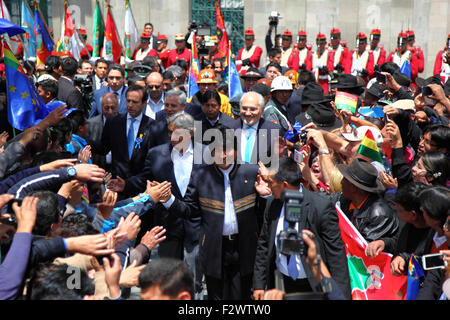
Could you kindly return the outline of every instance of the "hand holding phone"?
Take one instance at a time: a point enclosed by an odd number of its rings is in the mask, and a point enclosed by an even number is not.
[[[447,261],[444,260],[445,255],[442,253],[438,253],[440,254],[433,254],[423,255],[422,258],[422,264],[424,268],[424,270],[428,270],[444,268],[447,267]]]
[[[376,72],[376,78],[377,82],[379,82],[385,84],[387,82],[387,78],[386,75],[385,75],[380,72],[376,71],[375,74]]]
[[[433,94],[433,92],[431,88],[427,86],[423,86],[422,89],[422,95],[423,97],[427,97]]]

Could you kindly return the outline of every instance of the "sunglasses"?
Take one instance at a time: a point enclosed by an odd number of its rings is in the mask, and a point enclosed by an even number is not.
[[[160,89],[161,87],[161,85],[151,85],[147,87],[150,89]]]

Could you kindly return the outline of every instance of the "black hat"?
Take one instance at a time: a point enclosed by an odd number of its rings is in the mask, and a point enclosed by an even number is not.
[[[246,78],[255,78],[259,79],[264,77],[260,74],[259,70],[253,67],[250,67],[244,75],[241,75],[241,78],[245,79]]]
[[[376,82],[375,82],[369,87],[371,88],[366,89],[366,92],[369,93],[379,99],[381,99],[384,95],[383,91],[388,90],[388,88],[386,85]]]
[[[415,83],[417,86],[417,88],[420,88],[424,86],[425,84],[425,79],[420,77],[417,77],[415,81]]]
[[[137,65],[132,68],[132,69],[135,74],[143,77],[147,77],[148,75],[152,70],[153,69],[148,66],[144,65]]]
[[[384,186],[378,178],[378,172],[376,168],[371,164],[363,160],[359,159],[355,159],[348,165],[342,164],[338,164],[337,168],[348,181],[357,187],[363,190],[368,192],[375,193],[381,192],[385,190]]]
[[[297,94],[301,96],[301,100],[300,104],[305,105],[324,102],[329,101],[329,100],[324,97],[323,89],[320,85],[315,82],[308,82],[302,91],[297,91]]]
[[[365,86],[364,82],[360,82],[357,77],[350,74],[339,74],[337,81],[337,83],[331,84],[332,89],[333,88],[342,89],[346,89],[361,88]]]
[[[243,95],[243,93],[240,93],[236,95],[231,99],[230,98],[231,111],[233,115],[240,116],[240,100]]]
[[[405,87],[409,87],[411,82],[410,78],[405,74],[399,71],[397,71],[392,75],[396,82],[400,85]]]
[[[425,79],[423,85],[421,86],[426,86],[430,84],[437,84],[443,87],[442,82],[442,81],[439,74],[437,74],[435,75]]]
[[[311,104],[308,108],[306,112],[302,112],[296,117],[296,121],[298,121],[303,126],[311,122],[311,121],[320,129],[328,131],[341,127],[342,124],[340,120],[335,116],[333,108],[329,102],[324,102],[318,103]]]

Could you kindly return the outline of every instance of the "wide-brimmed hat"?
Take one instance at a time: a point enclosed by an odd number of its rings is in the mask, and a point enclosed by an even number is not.
[[[416,111],[414,100],[408,99],[400,99],[402,100],[397,100],[397,101],[391,104],[391,106],[400,109],[405,110]]]
[[[338,164],[337,167],[343,176],[351,183],[357,187],[365,191],[373,193],[383,192],[385,188],[381,181],[378,178],[378,172],[376,168],[371,164],[363,160],[359,159],[355,159],[348,165],[342,164]]]
[[[241,78],[245,79],[246,78],[254,78],[259,79],[263,78],[263,77],[258,70],[259,69],[253,68],[255,67],[250,67],[246,72],[245,74],[241,75]]]
[[[381,99],[383,96],[384,98],[384,91],[389,89],[387,86],[378,82],[374,82],[369,88],[366,88],[366,92],[374,96],[379,99]]]
[[[366,83],[358,81],[357,77],[350,74],[340,74],[337,79],[337,83],[335,83],[331,84],[331,88],[344,89],[351,89],[355,88],[355,89],[364,87]]]
[[[307,111],[299,114],[295,119],[303,126],[304,126],[312,121],[318,128],[328,131],[341,127],[342,125],[341,121],[335,116],[333,108],[329,102],[318,103],[312,104],[308,107]]]
[[[301,96],[302,100],[301,100],[300,104],[305,105],[330,101],[330,99],[325,98],[324,94],[323,89],[320,85],[315,82],[308,82],[302,91],[297,91],[297,94]]]
[[[384,140],[382,134],[380,130],[372,126],[361,126],[356,128],[353,132],[349,133],[342,133],[343,138],[348,141],[353,142],[355,142],[362,141],[368,129],[369,130],[370,130],[372,134],[377,145],[377,146],[381,146],[382,145]]]

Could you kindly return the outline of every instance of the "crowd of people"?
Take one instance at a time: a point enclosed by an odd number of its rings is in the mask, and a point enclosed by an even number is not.
[[[276,299],[351,299],[351,280],[336,207],[337,204],[368,243],[365,254],[373,258],[383,252],[392,254],[391,271],[394,276],[407,275],[410,257],[441,253],[446,266],[450,258],[450,116],[450,49],[439,52],[433,77],[421,78],[425,61],[420,47],[414,46],[414,33],[409,30],[398,35],[398,48],[388,56],[379,44],[381,30],[372,30],[369,41],[364,33],[357,33],[357,48],[350,52],[334,27],[329,45],[325,34],[316,35],[317,51],[306,45],[306,32],[299,30],[297,44],[292,45],[292,32],[287,30],[271,41],[272,25],[266,35],[267,62],[261,61],[263,50],[254,45],[255,34],[250,28],[245,31],[245,45],[235,58],[243,93],[231,97],[224,73],[225,56],[218,50],[218,36],[207,38],[208,54],[202,55],[202,68],[196,81],[199,91],[189,98],[190,46],[202,43],[202,37],[193,40],[189,33],[175,35],[175,49],[167,49],[167,36],[153,34],[153,24],[147,23],[131,61],[123,66],[101,58],[93,60],[87,51],[79,62],[65,52],[52,54],[41,66],[17,56],[45,104],[60,103],[44,120],[20,133],[5,125],[0,136],[0,253],[0,299],[61,300],[129,299],[133,288],[139,289],[141,299],[253,300]],[[434,300],[450,299],[450,266],[424,271],[417,299]],[[343,95],[355,103],[354,109],[343,106],[336,98]],[[297,221],[292,219],[296,199],[300,214]],[[409,73],[403,69],[405,60],[409,62]]]

